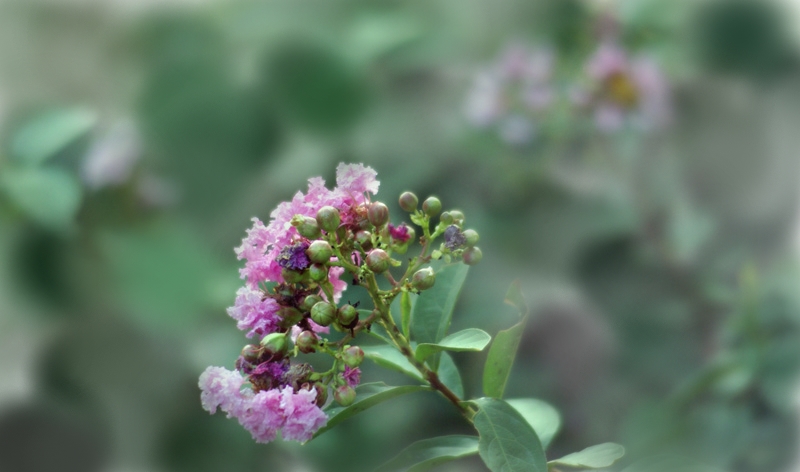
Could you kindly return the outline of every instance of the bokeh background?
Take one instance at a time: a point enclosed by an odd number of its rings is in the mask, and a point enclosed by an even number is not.
[[[403,220],[395,199],[403,189],[440,197],[446,208],[459,207],[480,235],[484,262],[472,268],[454,318],[455,327],[476,326],[494,333],[513,324],[514,312],[501,301],[508,285],[518,278],[533,311],[506,396],[542,398],[559,408],[564,424],[551,449],[552,458],[609,440],[626,445],[629,471],[798,471],[800,372],[800,194],[800,4],[791,1],[741,0],[430,0],[426,1],[374,0],[4,0],[0,2],[0,471],[369,471],[417,439],[469,429],[434,395],[417,394],[384,404],[307,444],[256,445],[236,422],[201,410],[196,378],[208,364],[230,366],[246,340],[225,313],[240,283],[234,251],[254,215],[266,220],[274,207],[319,174],[332,183],[338,162],[362,162],[376,169],[395,222]],[[626,62],[648,61],[662,119],[649,121],[640,108],[651,92],[633,77],[592,75],[590,65],[600,44],[611,44]],[[481,354],[455,355],[469,396],[480,396]],[[548,89],[544,108],[516,98],[534,74]],[[401,378],[366,365],[364,381],[406,382]],[[480,461],[462,460],[440,470],[481,471]],[[603,104],[618,104],[616,120],[603,121]],[[532,73],[530,57],[547,57]]]

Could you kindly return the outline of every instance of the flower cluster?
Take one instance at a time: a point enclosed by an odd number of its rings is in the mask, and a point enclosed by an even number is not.
[[[426,198],[419,211],[417,197],[408,191],[400,196],[400,207],[411,213],[411,221],[422,228],[423,255],[412,259],[403,276],[395,280],[390,269],[401,266],[401,262],[392,258],[392,254],[404,254],[416,239],[416,231],[404,223],[396,225],[389,222],[389,209],[384,203],[370,201],[380,186],[374,170],[362,165],[340,164],[337,169],[336,187],[329,191],[321,178],[310,178],[307,193],[298,192],[291,201],[282,203],[274,210],[267,226],[256,218],[236,253],[246,263],[240,274],[247,283],[237,291],[235,302],[227,311],[247,337],[258,339],[258,343],[244,346],[233,371],[220,367],[208,367],[199,379],[203,408],[212,413],[219,409],[238,420],[259,443],[273,441],[279,432],[285,440],[308,441],[328,420],[323,410],[332,391],[333,400],[344,407],[354,402],[361,375],[359,367],[364,358],[364,350],[349,343],[361,329],[369,329],[374,321],[387,321],[390,301],[402,292],[416,293],[434,286],[435,275],[431,267],[421,267],[434,259],[460,258],[467,264],[477,263],[481,257],[476,231],[462,229],[464,217],[460,211],[442,212],[441,202],[435,197]],[[339,303],[346,286],[343,276],[346,269],[354,282],[366,288],[376,307],[372,310],[358,310],[351,304]],[[327,354],[334,360],[329,370],[317,373],[309,363],[291,363],[292,358],[313,352]],[[443,234],[445,243],[428,255],[429,243]],[[384,275],[391,285],[390,290],[379,290],[376,275]],[[441,214],[434,232],[430,231],[430,218]],[[336,341],[329,335],[331,326],[343,334]]]

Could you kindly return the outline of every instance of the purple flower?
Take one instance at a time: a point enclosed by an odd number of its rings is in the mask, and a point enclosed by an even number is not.
[[[401,243],[407,242],[410,238],[409,227],[405,223],[401,223],[399,226],[395,226],[389,223],[388,228],[391,238]]]
[[[306,269],[310,265],[310,261],[305,251],[309,248],[309,244],[303,241],[290,245],[286,246],[282,249],[278,258],[278,265],[286,269],[301,271]]]
[[[466,238],[459,227],[455,225],[451,225],[446,228],[444,233],[445,247],[451,250],[454,250],[462,246],[466,243]]]
[[[270,298],[265,298],[262,291],[245,286],[240,288],[237,292],[234,306],[227,309],[227,314],[237,321],[237,327],[241,330],[248,330],[247,337],[252,337],[255,335],[263,336],[276,331],[280,320],[277,313],[280,307],[274,299]]]
[[[346,366],[343,375],[344,379],[350,387],[354,388],[359,385],[360,381],[361,372],[359,368],[351,368],[350,366]]]
[[[249,372],[248,375],[251,384],[259,390],[267,390],[285,385],[284,378],[290,367],[289,359],[285,359],[277,362],[270,361],[264,362],[258,365]]]

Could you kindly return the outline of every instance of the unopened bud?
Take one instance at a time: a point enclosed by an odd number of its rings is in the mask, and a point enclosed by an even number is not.
[[[435,274],[432,268],[428,267],[421,269],[414,273],[411,280],[411,284],[414,289],[422,291],[422,290],[426,290],[434,286],[435,280]]]
[[[321,383],[315,383],[313,388],[317,391],[317,396],[315,402],[316,405],[320,407],[324,406],[327,400],[328,396],[328,390],[327,386]]]
[[[363,250],[369,250],[372,246],[372,242],[371,238],[372,234],[368,231],[364,230],[358,230],[355,235],[355,239],[359,244]]]
[[[390,261],[390,257],[384,250],[378,249],[373,249],[367,254],[366,259],[366,263],[369,269],[375,273],[379,274],[384,272],[388,269]]]
[[[472,247],[476,245],[479,240],[479,235],[476,231],[471,229],[463,230],[463,235],[465,238],[465,243],[468,247]]]
[[[316,334],[312,331],[308,330],[303,330],[297,337],[295,343],[301,353],[310,353],[315,352],[318,345],[319,340]]]
[[[381,227],[387,223],[389,219],[389,209],[384,203],[380,202],[372,202],[369,206],[367,215],[369,222],[376,227]]]
[[[422,209],[425,214],[431,217],[438,215],[441,211],[442,207],[441,201],[436,197],[431,196],[424,201],[422,205]]]
[[[416,195],[412,192],[406,191],[401,194],[399,198],[399,204],[402,209],[407,212],[412,212],[416,210],[418,203],[418,199]]]
[[[252,364],[257,363],[259,357],[262,351],[262,350],[259,346],[251,345],[245,345],[241,352],[241,357],[246,361]]]
[[[301,321],[303,317],[303,313],[298,310],[297,308],[289,306],[284,306],[278,310],[277,314],[280,319],[280,326],[283,328],[288,328],[296,324]]]
[[[304,299],[300,306],[301,309],[306,312],[309,312],[313,306],[317,303],[322,301],[322,297],[318,295],[307,295]]]
[[[440,222],[448,226],[453,224],[454,220],[454,219],[451,213],[446,211],[447,212],[443,212],[440,216]]]
[[[321,228],[327,232],[335,232],[340,223],[340,218],[339,211],[335,208],[331,206],[324,206],[317,211],[316,220],[320,228]]]
[[[348,326],[352,324],[356,319],[358,315],[356,308],[349,304],[345,304],[339,308],[337,314],[339,323],[343,326]]]
[[[328,277],[328,269],[325,265],[316,263],[310,266],[308,270],[310,278],[316,282],[320,282],[324,280]]]
[[[334,394],[334,399],[339,405],[344,406],[349,406],[355,401],[356,397],[356,393],[354,389],[349,386],[345,385],[339,387],[335,389]]]
[[[283,357],[288,351],[290,346],[286,336],[284,333],[272,333],[261,339],[261,345],[266,353],[275,356]]]
[[[327,241],[320,240],[316,240],[311,243],[306,251],[307,255],[312,262],[321,263],[328,263],[333,254],[333,249]]]
[[[463,251],[462,257],[465,264],[470,265],[474,265],[480,262],[482,258],[482,251],[477,247],[471,247]]]
[[[459,210],[450,210],[449,214],[450,213],[454,220],[454,223],[459,225],[463,223],[465,219],[465,215]]]
[[[308,239],[317,239],[321,235],[319,226],[316,219],[302,215],[296,215],[292,218],[291,223],[300,235]]]
[[[334,321],[336,313],[335,307],[330,303],[322,301],[315,304],[311,310],[311,319],[320,326],[328,326]]]
[[[364,358],[364,351],[360,347],[356,346],[350,346],[345,349],[342,355],[342,359],[346,364],[352,368],[358,367],[362,362]]]

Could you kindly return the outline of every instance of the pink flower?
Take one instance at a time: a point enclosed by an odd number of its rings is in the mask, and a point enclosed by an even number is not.
[[[359,385],[360,381],[361,372],[359,368],[352,368],[349,366],[345,366],[345,369],[343,373],[343,377],[344,379],[350,387],[354,388]]]
[[[265,298],[260,290],[255,289],[245,286],[238,290],[234,305],[227,309],[227,314],[237,321],[237,327],[241,330],[248,330],[247,337],[252,337],[255,335],[263,336],[276,331],[280,320],[277,314],[280,307],[274,299],[270,298]]]
[[[201,389],[201,403],[204,409],[213,414],[219,408],[223,411],[227,412],[229,417],[233,416],[231,411],[237,411],[243,399],[241,392],[241,388],[245,380],[243,376],[235,371],[230,371],[221,367],[208,367],[201,375],[199,379],[199,386]]]
[[[315,432],[327,423],[327,417],[323,411],[315,404],[317,394],[315,390],[301,389],[297,392],[294,392],[291,387],[285,387],[282,392],[281,405],[286,420],[283,426],[282,435],[285,440],[292,440],[303,442],[310,440]]]

